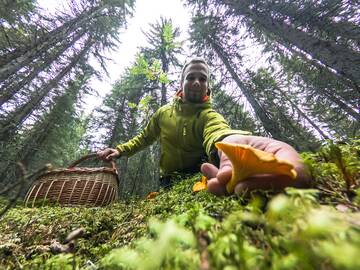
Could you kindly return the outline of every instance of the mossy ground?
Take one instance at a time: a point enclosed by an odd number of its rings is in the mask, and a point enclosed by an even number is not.
[[[3,216],[0,225],[0,265],[4,269],[204,269],[360,269],[358,257],[360,253],[360,191],[357,187],[359,183],[360,152],[359,141],[337,147],[340,151],[340,155],[327,144],[316,154],[305,153],[304,157],[312,172],[314,180],[314,187],[308,190],[288,189],[280,194],[255,192],[245,198],[237,196],[223,197],[216,197],[206,192],[193,193],[191,189],[193,184],[201,178],[199,174],[180,181],[168,191],[163,191],[154,199],[130,198],[104,208],[76,208],[53,206],[47,206],[36,208],[25,208],[21,202]],[[55,254],[52,244],[56,241],[62,244],[69,232],[82,227],[85,232],[75,243],[74,252]],[[349,179],[355,183],[346,184]]]

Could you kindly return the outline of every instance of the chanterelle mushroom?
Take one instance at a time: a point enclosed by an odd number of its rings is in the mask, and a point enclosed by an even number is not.
[[[235,187],[238,182],[243,180],[253,175],[260,174],[270,174],[287,175],[294,179],[296,178],[297,174],[292,164],[291,164],[285,160],[278,160],[273,154],[256,149],[248,145],[241,144],[237,144],[221,142],[214,143],[218,149],[224,152],[231,162],[233,166],[232,172],[232,176],[231,180],[227,184],[226,188],[229,193],[233,193]]]
[[[193,186],[193,191],[196,192],[203,190],[207,188],[207,179],[204,175],[203,177],[202,175],[201,180],[200,182],[196,182]]]

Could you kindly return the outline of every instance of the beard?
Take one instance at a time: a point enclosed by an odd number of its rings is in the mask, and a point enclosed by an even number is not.
[[[191,91],[187,90],[189,91],[185,91],[185,99],[187,102],[194,103],[202,103],[204,98],[204,96],[201,91]]]

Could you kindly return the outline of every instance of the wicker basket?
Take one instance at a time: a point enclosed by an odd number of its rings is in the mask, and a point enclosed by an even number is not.
[[[118,195],[118,177],[116,167],[114,161],[110,161],[111,167],[90,168],[84,167],[74,167],[81,162],[88,159],[95,158],[97,154],[91,154],[86,156],[85,156],[71,164],[68,169],[62,168],[52,170],[40,175],[29,190],[25,198],[25,205],[33,207],[37,202],[42,201],[42,205],[46,201],[58,203],[61,205],[72,206],[102,206],[107,205],[117,199]]]

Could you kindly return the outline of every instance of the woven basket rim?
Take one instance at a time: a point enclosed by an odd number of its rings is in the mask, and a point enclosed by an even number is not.
[[[83,167],[74,167],[72,168],[59,168],[53,169],[44,173],[40,175],[39,174],[39,178],[43,176],[48,175],[60,173],[93,173],[104,172],[111,173],[115,175],[118,175],[117,171],[111,168],[107,167],[99,167],[95,168]]]
[[[86,173],[90,174],[101,173],[101,172],[105,173],[109,173],[115,176],[115,178],[118,185],[119,183],[119,177],[117,172],[118,171],[111,168],[107,167],[87,168],[89,167],[75,167],[71,168],[61,168],[53,169],[42,174],[38,176],[34,183],[41,181],[41,182],[45,181],[45,182],[49,180],[45,178],[52,175],[61,174],[75,174],[77,173],[82,174],[86,174]]]

